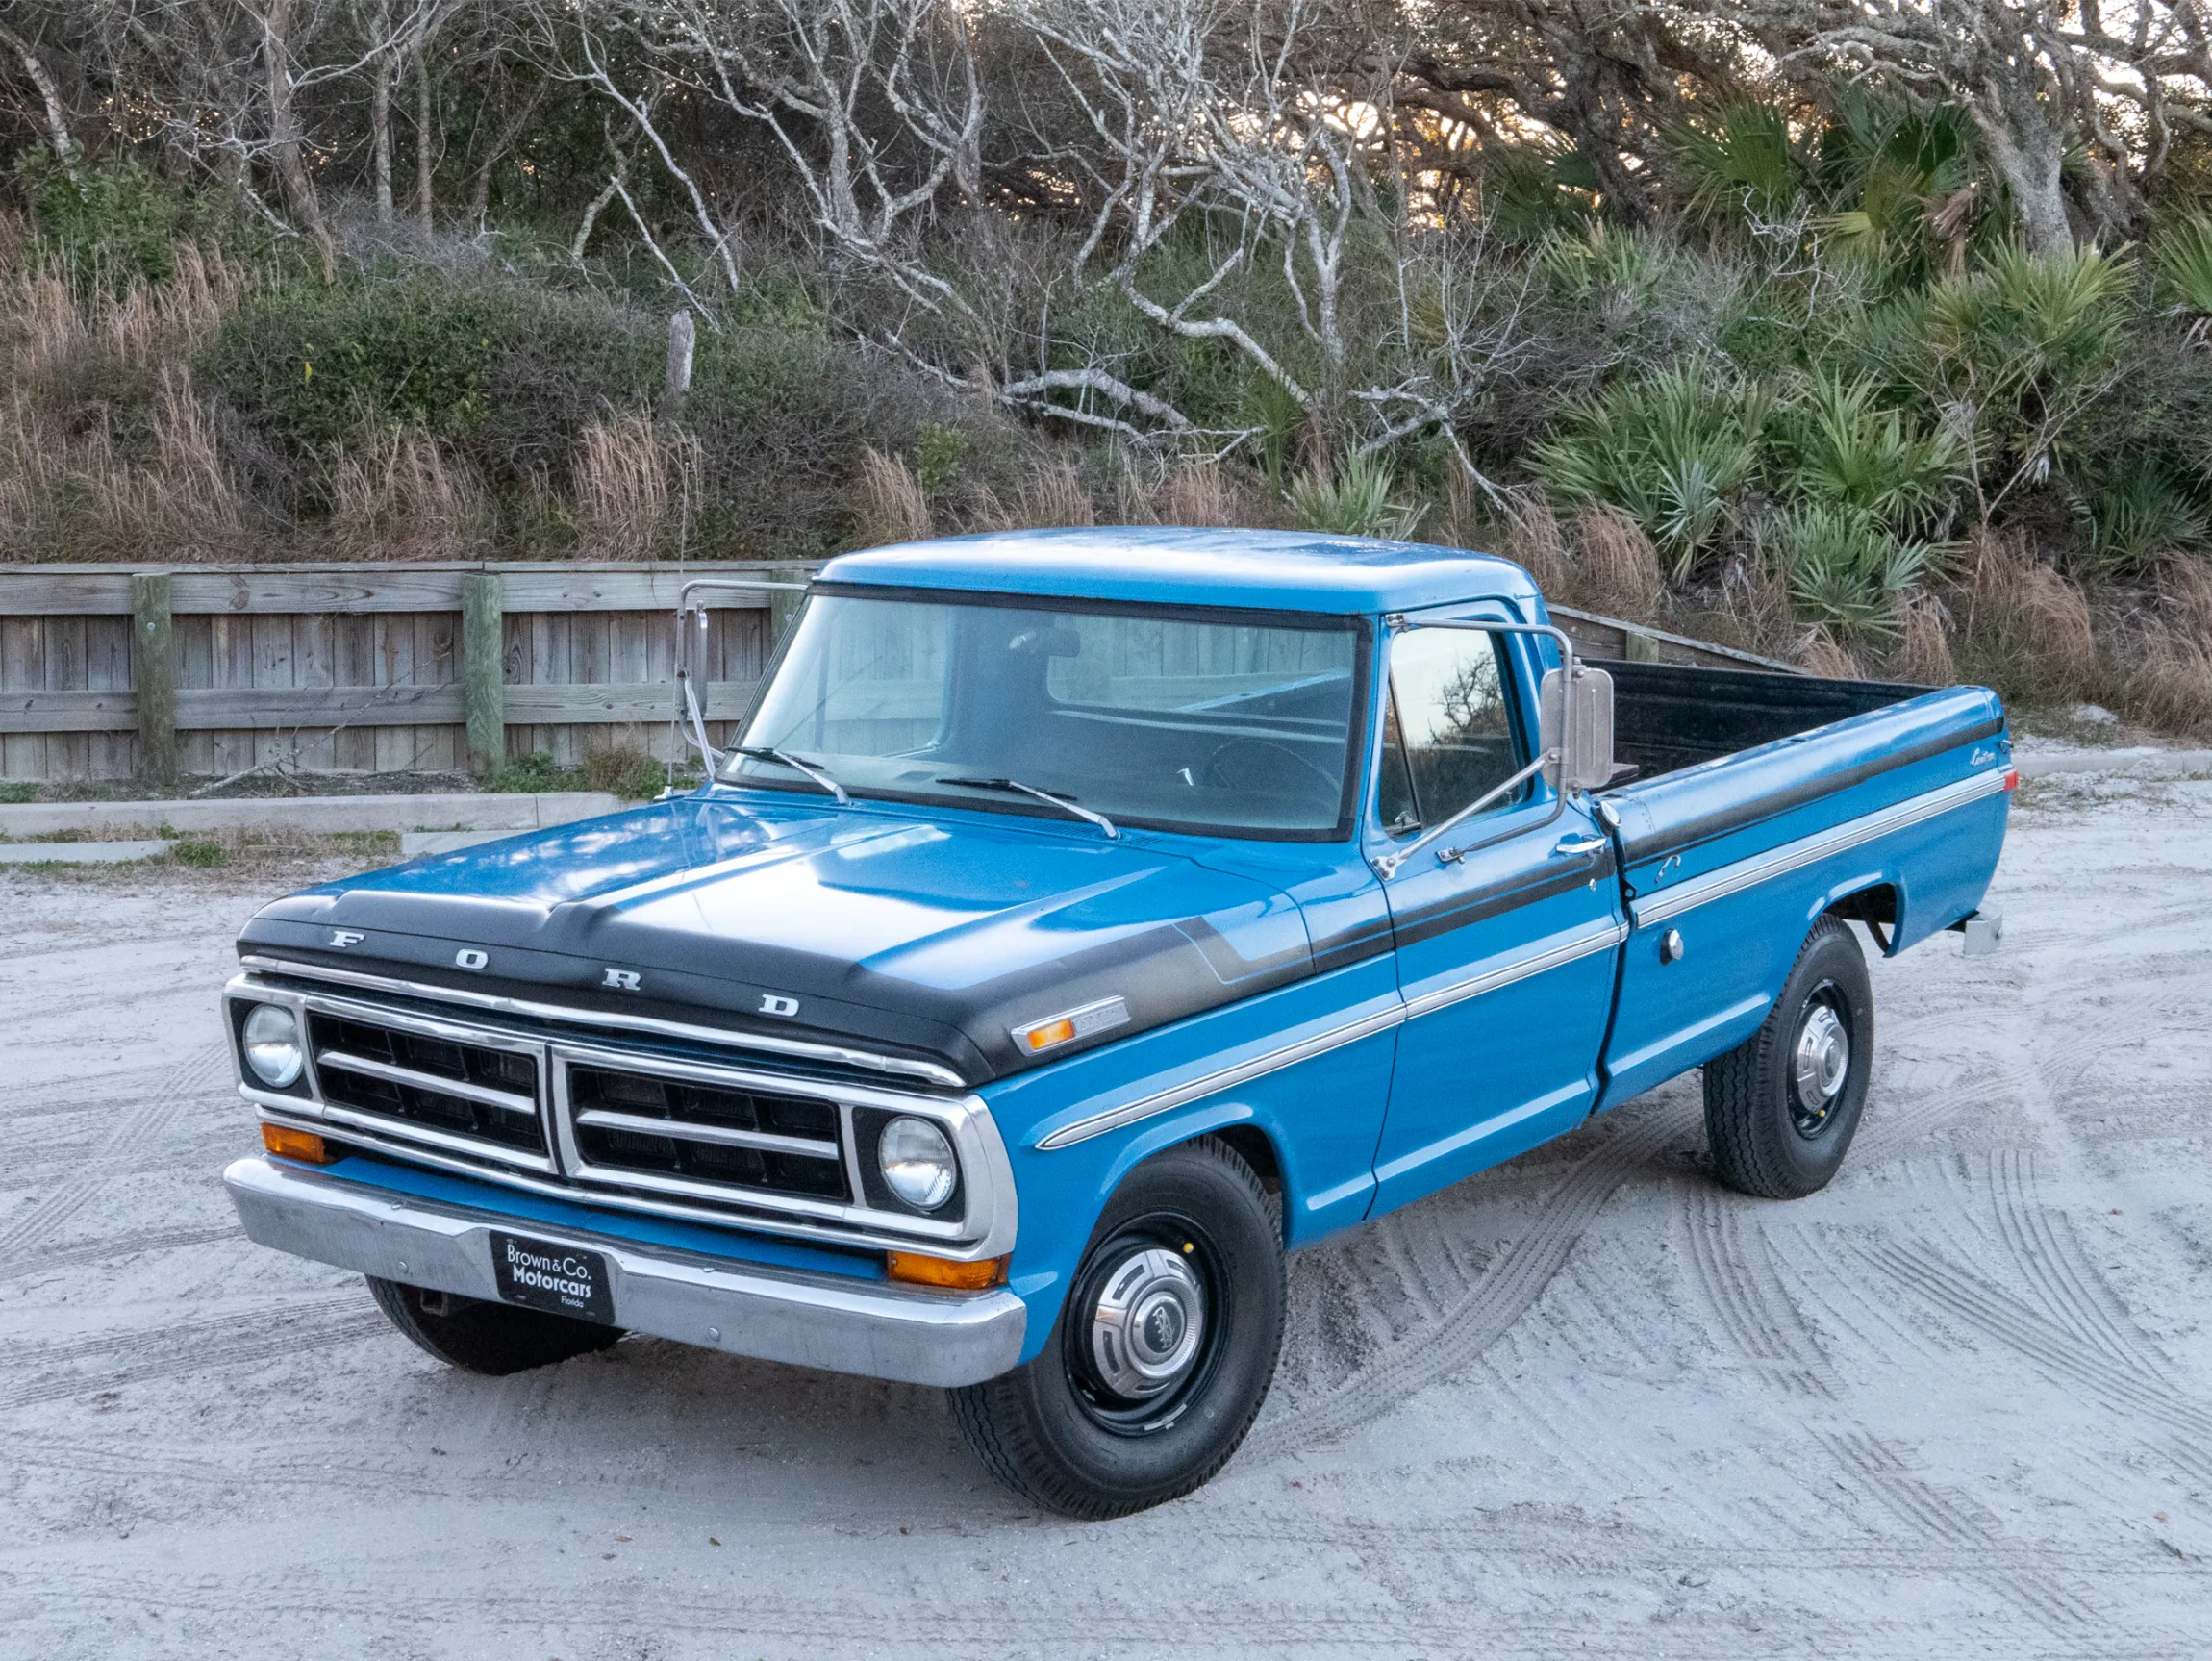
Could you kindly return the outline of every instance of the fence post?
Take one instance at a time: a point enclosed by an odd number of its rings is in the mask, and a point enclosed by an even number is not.
[[[503,589],[501,577],[495,572],[471,572],[462,576],[463,635],[461,674],[469,770],[481,780],[499,768],[505,761]]]
[[[804,594],[779,590],[768,591],[768,639],[766,643],[767,654],[773,653],[799,609]],[[809,582],[814,574],[813,568],[802,566],[783,566],[770,569],[769,577],[772,581],[804,584]]]
[[[1626,661],[1644,663],[1658,663],[1662,661],[1657,641],[1640,631],[1632,628],[1625,631],[1623,657]]]
[[[131,659],[137,709],[139,775],[146,781],[165,786],[175,784],[178,774],[171,577],[167,572],[134,572],[130,579],[133,623]]]

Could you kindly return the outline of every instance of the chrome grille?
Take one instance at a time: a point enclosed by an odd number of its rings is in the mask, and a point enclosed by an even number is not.
[[[345,1116],[432,1145],[550,1170],[551,1161],[540,1101],[540,1062],[530,1047],[506,1048],[427,1026],[420,1028],[310,1009],[307,1027],[315,1075],[326,1106]]]
[[[603,1173],[625,1171],[842,1201],[851,1197],[842,1155],[841,1113],[832,1101],[565,1059],[566,1105],[581,1160]]]

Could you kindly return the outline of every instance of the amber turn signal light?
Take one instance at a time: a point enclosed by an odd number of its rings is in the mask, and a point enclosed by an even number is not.
[[[957,1261],[923,1254],[893,1251],[887,1253],[887,1273],[891,1280],[958,1290],[983,1290],[1004,1282],[1009,1259],[1004,1257],[976,1261]]]
[[[1029,1048],[1034,1051],[1042,1050],[1072,1040],[1077,1034],[1072,1019],[1063,1018],[1029,1029],[1024,1036]]]
[[[319,1135],[276,1124],[264,1122],[260,1126],[265,1151],[285,1158],[307,1163],[325,1164],[332,1162],[339,1156],[329,1148]]]

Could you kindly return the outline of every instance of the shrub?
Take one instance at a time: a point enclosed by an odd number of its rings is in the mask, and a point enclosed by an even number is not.
[[[1925,524],[1936,518],[1959,474],[1962,448],[1949,429],[1939,426],[1925,437],[1899,408],[1881,408],[1878,388],[1869,378],[1849,381],[1822,370],[1781,426],[1780,440],[1789,452],[1788,484],[1815,503],[1861,515],[1900,530]]]
[[[2182,215],[2163,230],[2153,243],[2152,262],[2162,289],[2179,313],[2191,320],[2191,334],[2200,340],[2212,326],[2212,215],[2200,213]]]
[[[1536,445],[1531,466],[1549,491],[1571,505],[1608,503],[1629,514],[1664,556],[1675,580],[1683,580],[1736,516],[1739,495],[1757,470],[1768,401],[1761,390],[1737,383],[1715,364],[1692,361],[1569,405],[1552,438]]]
[[[1401,540],[1412,537],[1423,513],[1420,507],[1392,499],[1397,477],[1391,460],[1378,454],[1347,457],[1332,473],[1314,468],[1293,481],[1286,496],[1295,520],[1303,528],[1331,534]]]
[[[2078,503],[2076,509],[2088,537],[2092,574],[2107,578],[2132,576],[2146,569],[2161,555],[2203,544],[2209,530],[2206,515],[2158,464],[2145,461],[2124,467],[2115,478]]]
[[[1889,642],[1898,634],[1899,607],[1906,593],[1931,570],[1935,551],[1924,541],[1898,539],[1870,514],[1809,502],[1776,514],[1769,526],[1770,539],[1795,605],[1805,619],[1825,628],[1845,642]]]

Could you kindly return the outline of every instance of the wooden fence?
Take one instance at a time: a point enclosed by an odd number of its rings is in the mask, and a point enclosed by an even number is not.
[[[627,742],[666,755],[672,706],[672,614],[683,578],[707,574],[804,578],[804,571],[749,566],[536,562],[495,564],[288,565],[153,570],[58,565],[0,567],[0,777],[15,781],[223,774],[284,758],[311,770],[366,772],[478,770],[540,750],[568,765],[590,749]],[[743,710],[793,595],[712,593],[704,678],[717,740]]]
[[[665,758],[671,741],[674,605],[685,576],[738,575],[804,580],[806,567],[518,561],[499,564],[333,564],[156,569],[60,565],[0,566],[0,779],[45,780],[221,775],[282,760],[314,772],[479,771],[538,751],[571,766],[591,748],[632,743]],[[742,713],[796,595],[710,593],[706,709],[716,742]],[[1563,626],[1593,655],[1786,667],[1697,642],[1558,608]]]

